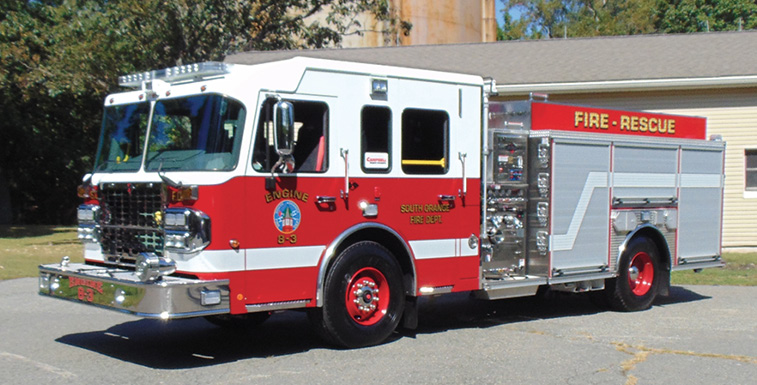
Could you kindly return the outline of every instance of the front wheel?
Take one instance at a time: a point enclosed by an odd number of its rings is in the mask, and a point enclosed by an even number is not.
[[[311,315],[318,333],[325,339],[336,345],[352,348],[377,344],[385,340],[396,328],[400,320],[404,307],[404,293],[401,270],[396,260],[386,248],[374,242],[365,241],[354,244],[343,251],[337,258],[327,274],[324,285],[324,298],[323,307],[314,311]]]
[[[607,282],[606,293],[609,304],[616,310],[623,311],[636,311],[648,309],[656,298],[661,280],[660,255],[658,248],[650,239],[643,237],[637,237],[630,241],[620,259],[618,270],[618,277]]]

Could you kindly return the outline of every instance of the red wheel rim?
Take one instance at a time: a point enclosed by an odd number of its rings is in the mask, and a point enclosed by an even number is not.
[[[347,288],[345,303],[346,308],[351,318],[360,325],[372,325],[378,322],[386,313],[388,308],[390,295],[389,286],[385,276],[377,269],[370,267],[366,267],[356,272],[350,279]]]
[[[642,296],[648,293],[654,281],[654,268],[651,256],[644,252],[638,252],[632,259],[629,268],[629,285],[633,295]]]

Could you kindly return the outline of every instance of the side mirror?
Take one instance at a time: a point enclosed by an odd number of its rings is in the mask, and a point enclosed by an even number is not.
[[[278,101],[274,107],[274,142],[276,150],[279,156],[289,156],[293,153],[294,131],[294,107],[290,102]]]

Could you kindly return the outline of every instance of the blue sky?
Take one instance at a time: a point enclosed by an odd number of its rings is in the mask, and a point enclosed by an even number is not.
[[[498,25],[502,26],[504,19],[503,21],[502,12],[504,6],[503,2],[500,0],[495,0],[496,17]]]
[[[495,0],[496,18],[497,22],[500,27],[503,25],[504,21],[502,11],[504,7],[503,1],[501,0]],[[514,19],[518,19],[520,16],[521,12],[516,11],[511,9],[510,13]]]

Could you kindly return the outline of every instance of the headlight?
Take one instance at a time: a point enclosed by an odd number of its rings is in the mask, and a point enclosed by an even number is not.
[[[168,213],[168,211],[165,215],[165,227],[167,228],[171,227],[175,227],[177,222],[177,218],[178,214],[172,213]]]
[[[99,205],[83,205],[85,204],[79,206],[77,212],[77,216],[79,224],[95,224],[98,220],[98,216],[100,209]]]
[[[77,212],[77,217],[79,225],[77,233],[77,238],[84,242],[98,242],[100,238],[100,231],[99,222],[100,206],[84,204],[78,207]]]
[[[168,229],[182,229],[186,228],[188,222],[187,218],[192,212],[188,209],[167,209],[165,217],[165,227]]]
[[[206,247],[210,242],[210,218],[201,211],[188,208],[170,208],[165,211],[165,221],[164,225],[165,233],[165,239],[164,246],[166,250],[182,253],[186,253],[198,251]]]

